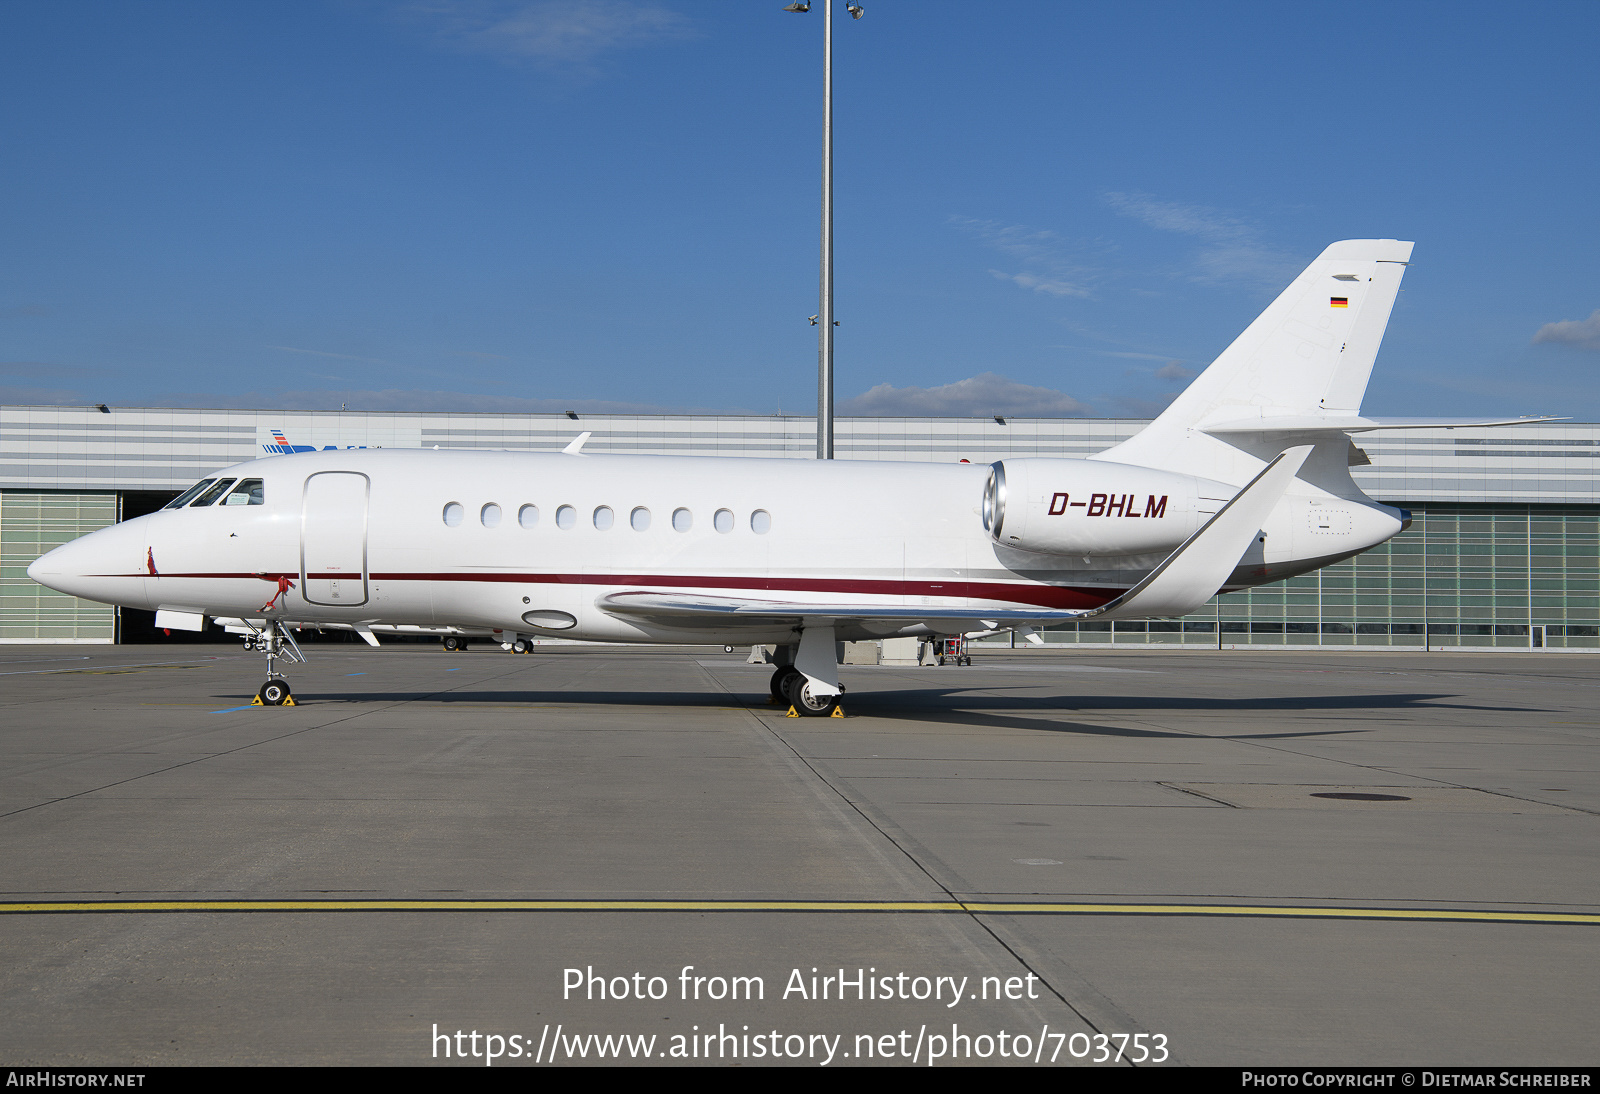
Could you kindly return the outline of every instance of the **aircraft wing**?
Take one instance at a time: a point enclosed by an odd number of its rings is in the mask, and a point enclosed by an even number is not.
[[[1087,610],[1017,609],[963,609],[866,603],[836,604],[765,599],[722,597],[672,591],[640,590],[608,594],[597,599],[596,605],[610,614],[645,619],[657,624],[687,628],[705,627],[720,630],[741,626],[768,628],[775,624],[810,627],[845,623],[878,627],[889,633],[921,625],[940,633],[959,633],[976,630],[993,630],[1015,625],[1065,622],[1085,615]]]

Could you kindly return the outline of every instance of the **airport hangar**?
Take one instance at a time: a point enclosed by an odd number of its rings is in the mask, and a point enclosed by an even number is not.
[[[1353,477],[1371,497],[1413,512],[1411,529],[1364,555],[1282,583],[1220,597],[1181,621],[1067,624],[1041,635],[1050,646],[1385,647],[1399,649],[1600,650],[1600,424],[1555,423],[1490,429],[1409,429],[1356,435]],[[152,511],[214,469],[254,458],[328,446],[556,450],[582,431],[593,431],[585,452],[812,458],[815,420],[796,416],[331,412],[31,406],[0,406],[0,643],[109,643],[156,639],[153,617],[59,595],[28,580],[26,565],[53,547],[106,525]],[[1012,456],[1086,458],[1138,432],[1143,419],[994,418],[839,418],[835,451],[841,459],[986,463]],[[1010,646],[1022,642],[1016,634],[986,640]]]

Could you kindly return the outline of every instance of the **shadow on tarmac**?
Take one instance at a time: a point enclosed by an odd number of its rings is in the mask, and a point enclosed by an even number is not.
[[[998,689],[984,689],[980,696],[967,687],[851,692],[844,701],[849,717],[925,721],[985,728],[1143,738],[1295,739],[1367,732],[1363,727],[1242,734],[1189,732],[1125,726],[1107,726],[1039,717],[1066,713],[1123,712],[1257,713],[1274,711],[1313,714],[1395,713],[1420,709],[1510,712],[1534,712],[1537,708],[1442,702],[1455,697],[1448,693],[1404,693],[1226,698],[1183,696],[1042,696],[995,694]],[[678,709],[745,707],[761,713],[781,714],[761,696],[727,694],[720,691],[463,690],[439,692],[305,691],[296,691],[296,701],[303,705],[358,703],[398,704],[420,702],[450,707],[576,706]],[[219,696],[219,701],[249,701],[254,695]]]

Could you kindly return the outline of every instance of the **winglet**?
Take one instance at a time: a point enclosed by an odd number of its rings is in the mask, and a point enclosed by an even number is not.
[[[381,644],[369,625],[361,624],[355,624],[352,629],[368,644],[373,647],[377,647]]]
[[[592,431],[584,431],[560,451],[565,454],[581,455],[582,448],[592,435]]]
[[[1178,616],[1193,611],[1211,599],[1222,587],[1315,446],[1303,445],[1281,451],[1259,474],[1205,524],[1144,579],[1116,599],[1079,617],[1085,619],[1108,615],[1123,617]]]

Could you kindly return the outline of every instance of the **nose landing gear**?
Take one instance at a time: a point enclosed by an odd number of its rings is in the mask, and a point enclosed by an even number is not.
[[[266,706],[296,706],[289,684],[277,669],[277,661],[281,660],[290,663],[305,663],[306,657],[285,625],[277,621],[270,621],[265,630],[257,631],[245,637],[244,644],[246,650],[266,653],[268,679],[261,687],[251,705]]]

